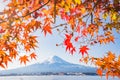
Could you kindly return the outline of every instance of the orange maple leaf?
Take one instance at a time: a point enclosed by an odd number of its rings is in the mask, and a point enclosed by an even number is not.
[[[97,69],[97,74],[101,76],[102,78],[102,70],[101,69]]]
[[[9,56],[5,56],[4,58],[3,56],[3,61],[7,67],[8,61],[12,62],[12,61]]]
[[[83,57],[85,53],[88,54],[87,50],[89,50],[90,49],[86,46],[81,46],[83,47],[79,48],[80,49],[79,52],[80,54],[81,52]]]
[[[36,55],[37,56],[35,53],[31,53],[30,55],[31,59],[36,59]]]
[[[5,68],[5,67],[1,62],[0,67]]]
[[[28,56],[24,55],[25,56],[21,56],[19,59],[21,64],[24,63],[26,65],[27,60],[29,62]]]
[[[46,37],[47,32],[51,34],[52,34],[51,28],[50,24],[46,24],[48,25],[45,25],[43,29],[45,35]]]
[[[16,57],[18,54],[16,50],[14,49],[11,51],[10,52],[9,56],[12,58],[16,59]]]
[[[114,43],[115,43],[114,40],[115,39],[114,36],[109,36],[109,40],[113,42]]]
[[[24,46],[26,51],[30,51],[31,48],[29,44],[28,44]]]

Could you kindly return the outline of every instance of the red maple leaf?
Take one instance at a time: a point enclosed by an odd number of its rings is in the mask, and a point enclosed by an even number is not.
[[[0,29],[0,33],[4,33],[5,31],[6,30]]]
[[[65,34],[66,37],[64,41],[64,45],[69,45],[71,42],[70,41],[72,37],[72,35]]]
[[[72,35],[70,34],[65,34],[66,37],[64,41],[64,45],[66,46],[66,52],[67,50],[73,55],[74,52],[76,52],[76,50],[71,41]]]
[[[87,50],[89,50],[90,49],[86,46],[83,46],[79,48],[79,50],[80,48],[79,53],[81,53],[83,57],[85,53],[88,54]]]
[[[80,37],[78,36],[77,37],[76,36],[74,40],[76,41],[74,42],[78,42],[78,41]]]
[[[66,46],[66,51],[69,50],[70,51],[73,47],[72,43],[68,43]]]
[[[64,39],[64,44],[66,47],[66,51],[69,50],[70,52],[70,50],[73,46],[70,40],[71,40],[72,36],[72,35],[65,34],[67,35],[65,35],[66,37],[65,41]]]
[[[75,53],[76,51],[75,47],[74,46],[71,51],[70,51],[73,56],[74,51]]]

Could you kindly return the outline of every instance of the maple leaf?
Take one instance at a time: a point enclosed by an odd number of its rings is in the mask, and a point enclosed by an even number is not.
[[[115,39],[114,36],[109,36],[109,40],[113,42],[114,43],[115,43],[114,40]]]
[[[9,56],[12,58],[16,59],[16,57],[18,54],[16,50],[14,48],[12,51],[11,49]]]
[[[109,72],[107,71],[105,75],[107,80],[108,80],[108,78]]]
[[[35,43],[37,43],[37,39],[36,41],[37,36],[31,36],[29,37],[30,41],[31,41]]]
[[[1,50],[0,51],[0,55],[4,56],[5,55],[6,55],[5,51]]]
[[[61,14],[61,18],[67,21],[70,19],[70,16],[69,16],[65,14]]]
[[[25,39],[26,38],[29,36],[27,32],[25,32],[24,35]]]
[[[88,33],[86,28],[85,28],[81,31],[82,35],[83,36],[87,37],[87,33]]]
[[[86,10],[84,6],[81,6],[81,14],[85,14]]]
[[[28,43],[27,45],[24,46],[26,51],[30,51],[31,47]]]
[[[33,16],[34,18],[38,18],[39,14],[40,13],[35,12]]]
[[[76,51],[76,50],[72,43],[71,42],[72,35],[70,34],[65,34],[66,38],[64,41],[64,45],[66,46],[66,52],[68,49],[73,56],[74,51],[75,53]]]
[[[1,29],[0,30],[0,34],[5,32],[5,30]]]
[[[74,51],[75,53],[76,51],[75,47],[74,46],[71,51],[70,51],[73,56]]]
[[[5,67],[1,62],[0,67],[5,68]]]
[[[101,16],[105,19],[108,17],[108,13],[105,13]]]
[[[81,52],[83,57],[85,53],[88,54],[87,50],[89,50],[90,49],[86,46],[83,46],[79,48],[80,49],[79,52],[80,54]]]
[[[97,57],[95,64],[99,66],[105,65],[104,64],[99,57],[98,59]]]
[[[78,35],[75,39],[75,42],[79,42],[78,41],[80,37]]]
[[[28,56],[24,55],[25,56],[21,56],[19,59],[21,64],[24,63],[26,65],[27,60],[29,62]]]
[[[112,15],[111,13],[111,20],[116,20],[117,18],[117,13],[115,11]]]
[[[81,0],[74,0],[76,4],[81,4]]]
[[[78,25],[76,29],[76,32],[80,33],[80,25]]]
[[[66,39],[71,39],[72,37],[72,35],[70,34],[65,34]]]
[[[31,59],[36,59],[36,55],[37,56],[35,53],[31,53],[30,55]]]
[[[12,60],[8,57],[10,56],[4,56],[3,59],[3,61],[7,67],[8,61],[12,62]]]
[[[101,76],[102,78],[102,70],[101,69],[97,69],[97,74]]]
[[[115,58],[115,54],[110,51],[107,53],[108,59],[108,61],[113,61]]]
[[[70,52],[71,48],[73,48],[73,47],[72,43],[67,43],[66,47],[66,51],[69,50]]]
[[[51,34],[52,34],[51,28],[50,24],[46,24],[48,25],[45,25],[43,29],[45,35],[45,37],[47,32]]]
[[[89,56],[87,56],[82,60],[87,64],[89,60]]]
[[[73,46],[71,42],[70,41],[72,37],[72,35],[65,34],[66,38],[64,41],[64,45],[66,46],[66,51],[69,50],[70,52],[70,50]]]

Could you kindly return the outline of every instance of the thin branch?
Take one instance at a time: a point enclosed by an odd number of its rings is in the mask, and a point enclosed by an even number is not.
[[[97,5],[98,5],[101,0],[97,0],[97,1],[93,7],[93,11]]]
[[[87,17],[90,13],[85,14],[87,15],[82,16],[82,18],[83,18]]]
[[[91,11],[91,23],[93,23],[93,15]]]
[[[20,16],[22,17],[25,17],[33,13],[42,8],[50,2],[50,0],[47,1],[47,2],[35,10],[29,13],[24,16]]]
[[[20,18],[15,18],[15,20],[19,20],[17,19],[25,17],[33,13],[46,5],[51,1],[49,0],[47,2],[35,10],[23,16],[18,17]],[[6,22],[8,21],[4,21],[9,19],[7,18],[14,18],[14,16],[10,16],[12,17],[5,18],[5,20],[0,22],[0,24]],[[4,14],[2,13],[4,12],[0,12],[0,15]]]
[[[64,25],[67,25],[67,23],[63,23],[63,24],[58,25],[54,27],[51,28],[54,29]]]

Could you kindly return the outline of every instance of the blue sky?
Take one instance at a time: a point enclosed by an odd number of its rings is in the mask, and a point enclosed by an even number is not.
[[[43,33],[40,32],[42,31],[37,31],[33,34],[38,35],[38,45],[39,49],[38,47],[35,51],[37,55],[37,60],[33,60],[33,61],[27,63],[27,65],[33,64],[39,62],[41,62],[46,59],[50,57],[51,56],[52,56],[56,55],[69,62],[77,64],[81,64],[86,65],[86,64],[79,62],[80,57],[81,59],[81,54],[77,53],[76,53],[73,55],[72,55],[65,51],[65,47],[63,46],[58,46],[57,48],[56,44],[58,43],[58,44],[62,42],[64,39],[57,34],[55,30],[53,30],[53,34],[51,35],[49,34],[45,37]],[[106,52],[111,51],[114,53],[117,53],[115,54],[119,55],[120,49],[120,35],[115,32],[114,34],[116,39],[115,38],[115,43],[112,43],[104,45],[104,44],[102,45],[98,44],[94,46],[89,46],[90,50],[88,51],[89,55],[97,57],[102,57],[107,54],[106,53]],[[24,66],[27,66],[23,64],[24,65],[19,65],[21,64],[17,61],[13,61],[13,63],[9,63],[9,65],[8,69],[13,68]],[[91,65],[90,63],[89,66]]]
[[[57,55],[58,56],[69,62],[78,64],[82,64],[84,63],[80,63],[79,60],[81,56],[81,54],[75,53],[74,55],[70,55],[69,53],[65,51],[65,47],[63,46],[58,46],[57,48],[56,44],[58,43],[58,44],[62,42],[64,39],[60,36],[57,34],[55,30],[53,30],[53,34],[51,35],[49,34],[45,37],[43,33],[40,32],[42,31],[37,31],[33,34],[38,35],[38,39],[37,37],[39,44],[38,42],[38,47],[40,47],[35,50],[35,51],[37,55],[38,55],[37,60],[34,60],[26,64],[28,65],[39,62],[41,62],[45,59],[51,56]],[[104,44],[102,45],[98,44],[98,45],[88,47],[91,49],[87,52],[92,56],[99,57],[103,57],[101,56],[105,55],[106,52],[111,51],[117,54],[118,56],[120,53],[119,54],[120,50],[120,35],[115,32],[114,33],[116,40],[115,38],[115,43],[116,44],[112,43],[105,45]],[[9,65],[8,69],[14,68],[24,66],[26,65],[19,65],[21,64],[17,61],[19,60],[15,61],[12,62],[14,63],[9,63]],[[4,7],[4,4],[0,2],[0,12],[3,8],[1,7]],[[59,19],[58,22],[61,22]]]

